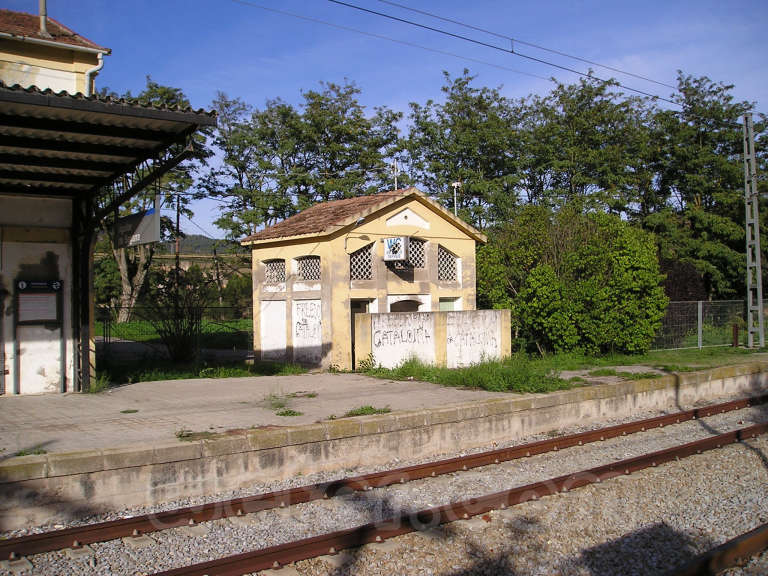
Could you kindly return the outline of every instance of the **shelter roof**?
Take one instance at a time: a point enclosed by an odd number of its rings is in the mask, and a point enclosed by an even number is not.
[[[76,33],[52,18],[47,17],[47,30],[49,35],[45,36],[40,33],[40,15],[0,9],[0,32],[21,40],[28,39],[45,41],[91,49],[100,52],[111,53],[110,49],[101,46]]]
[[[413,188],[403,189],[375,194],[331,201],[316,204],[272,226],[266,228],[242,240],[240,244],[247,245],[258,244],[280,239],[314,238],[331,234],[346,227],[357,225],[360,220],[406,198],[412,197],[441,215],[477,241],[485,243],[486,236],[430,199],[417,189]]]
[[[0,81],[0,193],[29,194],[69,197],[95,193],[104,186],[108,186],[147,160],[157,158],[173,144],[184,140],[201,126],[216,125],[214,112],[142,105],[134,101],[41,90],[35,87],[23,88],[17,85],[8,88]]]

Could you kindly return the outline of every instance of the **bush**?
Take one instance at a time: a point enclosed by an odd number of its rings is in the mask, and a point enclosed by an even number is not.
[[[540,353],[551,351],[559,352],[580,350],[590,354],[618,352],[625,353],[641,353],[648,350],[661,324],[668,301],[662,285],[664,276],[660,271],[653,235],[614,216],[601,213],[584,214],[565,208],[556,213],[538,206],[521,208],[517,218],[500,230],[494,231],[482,258],[478,257],[478,301],[491,307],[509,307],[512,311],[512,322],[515,335],[534,344]]]

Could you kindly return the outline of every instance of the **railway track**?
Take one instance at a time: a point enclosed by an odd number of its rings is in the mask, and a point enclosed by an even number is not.
[[[320,499],[352,491],[361,491],[493,464],[600,441],[745,408],[765,403],[768,396],[739,400],[562,437],[472,455],[343,479],[337,481],[154,514],[31,535],[0,542],[0,558],[12,559],[38,553],[141,534]],[[765,433],[767,424],[760,424],[678,447],[571,474],[462,502],[402,515],[380,522],[248,553],[187,568],[181,568],[159,573],[164,575],[199,574],[241,574],[264,569],[370,542],[380,541],[414,530],[472,516],[617,476],[741,440],[747,436]]]

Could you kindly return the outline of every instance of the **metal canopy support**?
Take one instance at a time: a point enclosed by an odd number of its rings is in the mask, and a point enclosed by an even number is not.
[[[745,114],[743,131],[744,135],[744,158],[745,192],[746,226],[747,282],[747,346],[751,348],[755,347],[755,335],[757,335],[760,349],[765,346],[761,261],[758,199],[753,126],[751,114]]]

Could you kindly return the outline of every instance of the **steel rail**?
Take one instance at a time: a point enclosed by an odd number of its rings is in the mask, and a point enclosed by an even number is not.
[[[236,576],[282,566],[298,561],[334,553],[341,550],[381,541],[410,532],[421,530],[501,509],[539,498],[574,489],[673,461],[755,437],[768,431],[768,423],[761,423],[704,439],[566,475],[463,501],[410,513],[401,514],[382,521],[218,559],[156,573],[152,576]]]
[[[161,512],[28,535],[0,541],[0,560],[17,558],[30,555],[143,534],[184,526],[332,497],[338,494],[365,490],[499,463],[599,441],[758,405],[768,402],[768,395],[746,398],[570,435],[475,454],[346,478],[328,482]]]
[[[715,575],[724,570],[738,565],[743,561],[759,553],[768,548],[768,522],[748,532],[728,541],[717,547],[693,559],[688,563],[671,571],[668,576],[692,576]]]

